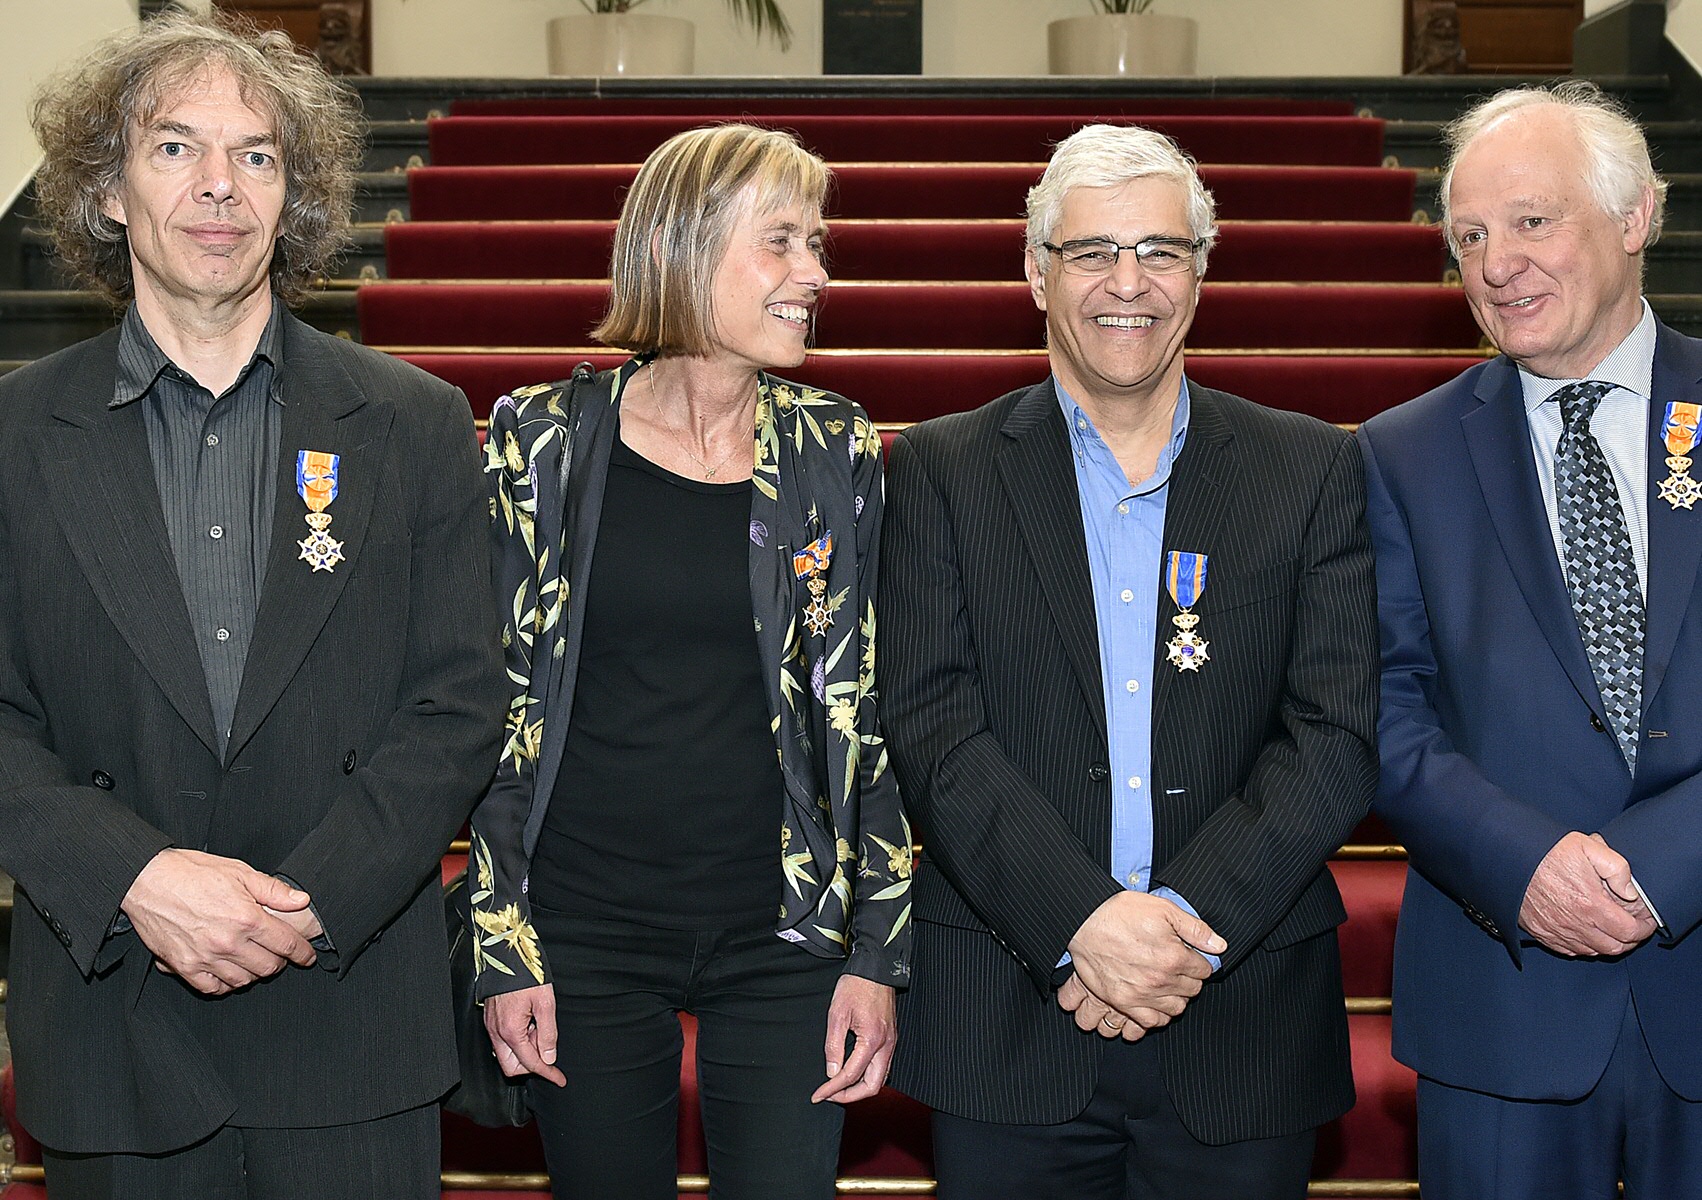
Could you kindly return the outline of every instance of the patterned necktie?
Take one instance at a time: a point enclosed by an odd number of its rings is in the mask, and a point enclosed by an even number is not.
[[[1576,621],[1595,677],[1607,719],[1630,769],[1635,772],[1640,716],[1645,611],[1631,543],[1616,486],[1600,445],[1588,425],[1601,399],[1615,388],[1613,384],[1589,381],[1563,387],[1555,396],[1561,407],[1563,431],[1556,450],[1555,477],[1557,510],[1565,549],[1565,565]]]

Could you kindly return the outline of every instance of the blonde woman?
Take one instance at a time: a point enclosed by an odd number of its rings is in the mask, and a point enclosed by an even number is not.
[[[487,1028],[504,1071],[527,1074],[557,1197],[671,1199],[677,1195],[675,1135],[682,1036],[676,1014],[693,1012],[712,1197],[796,1200],[832,1196],[843,1104],[878,1092],[894,1047],[894,991],[908,980],[910,837],[877,723],[874,678],[876,565],[882,502],[879,436],[859,406],[768,374],[800,365],[828,278],[822,252],[826,166],[785,133],[728,125],[686,132],[661,146],[640,170],[616,228],[610,310],[595,336],[636,356],[593,380],[523,389],[497,403],[488,440],[499,600],[509,618],[510,728],[496,784],[473,818],[473,900]]]

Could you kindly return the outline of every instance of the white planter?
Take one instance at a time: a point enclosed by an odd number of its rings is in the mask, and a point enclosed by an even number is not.
[[[1194,19],[1147,12],[1140,14],[1102,14],[1053,20],[1048,26],[1049,69],[1054,75],[1189,76],[1195,73],[1198,25]]]
[[[694,70],[695,24],[681,17],[626,13],[583,13],[551,19],[547,26],[549,73],[569,76],[690,75]]]

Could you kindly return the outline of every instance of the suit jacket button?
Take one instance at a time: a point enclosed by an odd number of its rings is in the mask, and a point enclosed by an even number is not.
[[[93,773],[91,779],[93,785],[102,790],[110,791],[114,789],[115,782],[112,776],[105,771],[96,769]]]
[[[1095,782],[1102,782],[1108,778],[1109,774],[1109,768],[1106,764],[1095,762],[1088,769],[1088,775],[1090,779]]]
[[[342,759],[342,770],[345,775],[352,774],[356,766],[357,760],[357,756],[355,751],[349,750]]]
[[[1590,723],[1593,730],[1597,732],[1606,732],[1605,726],[1599,715],[1592,712],[1590,719]]]

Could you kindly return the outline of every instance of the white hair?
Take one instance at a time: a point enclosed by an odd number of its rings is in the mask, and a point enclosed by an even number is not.
[[[1039,183],[1027,193],[1027,242],[1042,273],[1049,267],[1049,253],[1042,244],[1050,240],[1057,226],[1066,194],[1076,187],[1116,187],[1138,178],[1171,179],[1185,188],[1190,239],[1203,243],[1195,254],[1196,273],[1203,277],[1210,249],[1217,238],[1214,200],[1200,179],[1194,159],[1179,149],[1170,138],[1139,126],[1096,124],[1083,127],[1058,145]]]
[[[1515,112],[1538,107],[1555,107],[1566,112],[1586,154],[1586,182],[1599,209],[1613,218],[1623,221],[1639,206],[1645,187],[1653,193],[1654,206],[1644,249],[1656,242],[1662,229],[1668,183],[1654,171],[1644,131],[1623,105],[1590,81],[1573,80],[1550,87],[1530,87],[1505,90],[1476,105],[1447,126],[1442,135],[1449,154],[1440,190],[1442,227],[1450,249],[1458,254],[1451,223],[1451,186],[1459,161],[1475,139]]]

